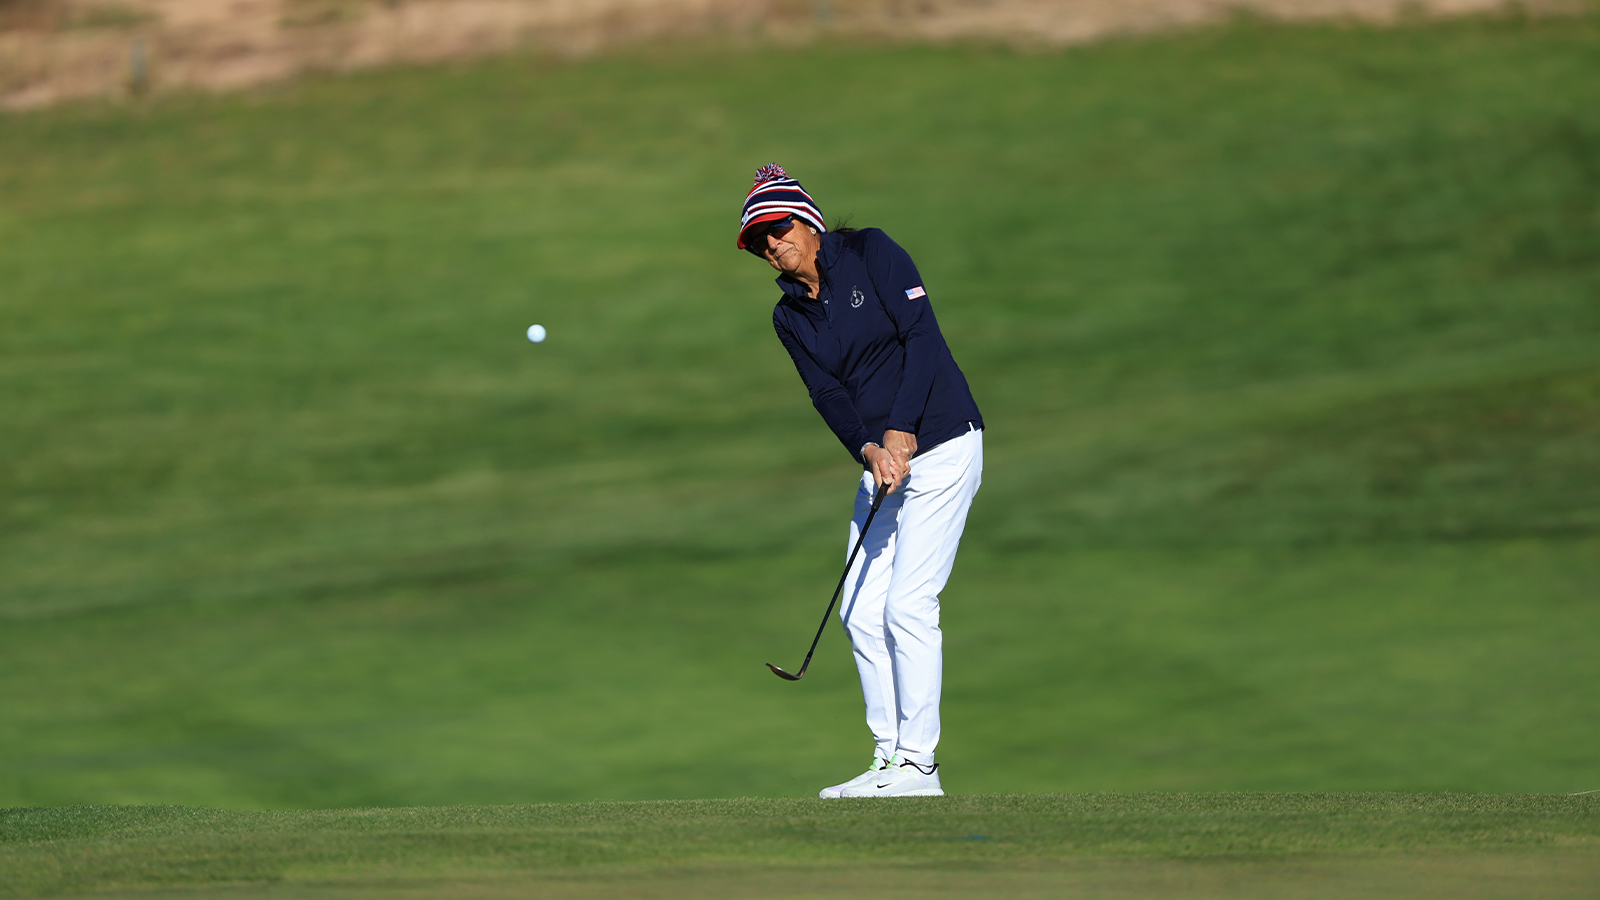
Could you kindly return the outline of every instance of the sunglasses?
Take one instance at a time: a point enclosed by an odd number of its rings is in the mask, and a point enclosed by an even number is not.
[[[767,239],[770,235],[780,237],[795,225],[794,217],[790,216],[782,219],[756,226],[748,232],[745,238],[745,246],[758,255],[764,255],[769,246]]]

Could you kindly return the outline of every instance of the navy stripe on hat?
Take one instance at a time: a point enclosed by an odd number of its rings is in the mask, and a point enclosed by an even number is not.
[[[777,220],[790,215],[796,216],[822,232],[826,231],[822,213],[797,180],[790,178],[783,168],[775,164],[769,164],[758,170],[754,185],[744,202],[740,229],[736,245],[740,249],[747,249],[744,233],[754,225]]]

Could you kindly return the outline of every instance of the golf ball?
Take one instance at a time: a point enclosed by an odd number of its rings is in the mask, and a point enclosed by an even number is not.
[[[546,337],[546,330],[543,325],[535,324],[527,328],[527,334],[528,340],[535,343],[539,343],[544,341]]]

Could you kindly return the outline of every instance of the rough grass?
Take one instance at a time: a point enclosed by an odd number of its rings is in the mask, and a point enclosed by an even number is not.
[[[1582,791],[1599,788],[1599,578],[1600,20],[1555,21],[1490,20],[1376,30],[1248,25],[1058,53],[836,46],[753,57],[670,49],[572,66],[531,58],[301,83],[268,93],[7,116],[0,134],[0,806],[162,803],[256,809],[807,795],[860,769],[869,751],[848,653],[834,630],[804,684],[780,684],[760,664],[797,662],[840,566],[854,471],[812,411],[769,325],[769,274],[731,247],[736,209],[756,165],[777,159],[799,174],[829,214],[884,228],[911,250],[989,422],[987,474],[943,609],[948,648],[944,782],[955,793],[1244,790]],[[762,72],[805,72],[807,89],[775,92]],[[520,336],[536,320],[551,338],[535,348]]]

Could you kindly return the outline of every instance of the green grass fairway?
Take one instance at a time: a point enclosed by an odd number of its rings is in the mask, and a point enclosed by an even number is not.
[[[233,97],[176,97],[0,116],[0,807],[165,804],[246,811],[808,796],[859,771],[871,751],[847,646],[833,627],[804,683],[780,683],[761,664],[797,666],[838,575],[856,471],[816,415],[770,327],[771,273],[732,247],[740,202],[758,165],[777,160],[799,175],[829,215],[884,228],[911,251],[989,423],[985,479],[943,607],[947,655],[943,776],[954,795],[1046,794],[992,820],[1005,841],[1069,840],[1086,792],[1442,791],[1564,795],[1600,786],[1600,16],[1361,27],[1237,25],[1050,53],[979,47],[648,48],[576,64],[531,57],[314,80]],[[80,876],[54,853],[108,854],[88,886],[133,883],[166,834],[195,871],[309,891],[347,865],[302,834],[369,815],[154,812],[105,812],[135,831],[5,847],[48,887]],[[737,836],[742,806],[667,805],[380,813],[376,822],[605,821],[603,830],[726,808],[695,827]],[[1240,871],[1197,811],[1193,827],[1157,839],[1142,877],[1221,885]],[[1492,817],[1497,802],[1577,828],[1578,844],[1506,838],[1506,873],[1593,848],[1592,805],[1422,798]],[[906,859],[1008,860],[1005,844],[955,848],[988,799],[955,799],[948,828],[903,821]],[[1122,882],[1109,824],[1057,869],[1016,870],[1017,890]],[[1492,881],[1500,864],[1429,825],[1405,877]],[[448,851],[373,850],[348,865],[355,881],[456,875]],[[684,876],[788,882],[732,840],[660,857],[706,868]],[[795,849],[804,878],[830,879],[818,861],[877,853],[866,834]],[[852,811],[772,804],[758,835]],[[1352,865],[1385,867],[1394,860],[1379,826],[1351,837]],[[507,830],[507,871],[521,871],[543,825]],[[9,830],[99,817],[100,813],[6,812]],[[426,824],[414,842],[448,848],[450,827]],[[1215,796],[1194,807],[1308,802]],[[1191,836],[1217,863],[1175,863]],[[611,863],[601,841],[553,844]],[[1298,879],[1293,838],[1271,871]],[[1188,800],[1118,798],[1135,811]]]
[[[1600,861],[1600,799],[1516,795],[1315,794],[1092,794],[1084,795],[993,795],[891,802],[792,800],[673,801],[252,813],[178,807],[85,807],[0,812],[0,863],[9,876],[0,894],[95,891],[95,896],[147,896],[159,888],[168,896],[281,897],[688,897],[1006,896],[1199,897],[1593,897]]]

